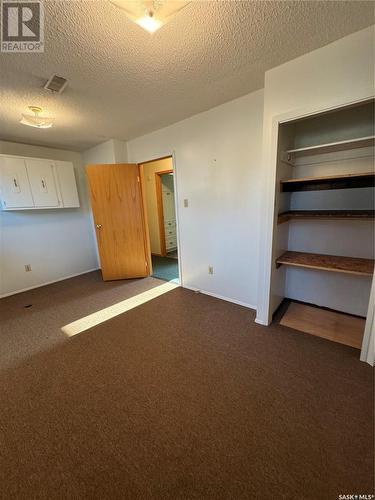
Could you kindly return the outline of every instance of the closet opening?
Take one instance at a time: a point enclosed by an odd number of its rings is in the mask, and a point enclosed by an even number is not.
[[[275,205],[273,251],[273,263],[271,283],[271,309],[276,312],[274,320],[293,329],[361,349],[366,317],[371,314],[369,301],[374,269],[374,187],[375,183],[374,164],[375,131],[374,126],[374,100],[370,100],[322,113],[279,124],[275,194]]]
[[[173,162],[173,157],[167,157],[142,163],[140,164],[145,204],[148,223],[148,227],[152,265],[152,276],[159,279],[176,283],[180,283],[177,238],[177,227],[174,167]]]

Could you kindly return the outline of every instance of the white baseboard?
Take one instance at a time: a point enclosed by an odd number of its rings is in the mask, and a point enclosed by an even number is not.
[[[223,300],[251,309],[256,311],[256,306],[240,301],[217,294],[200,289],[193,287],[185,285],[183,285],[183,289],[184,288],[197,292]]]
[[[101,268],[96,267],[98,268],[94,268],[86,270],[85,271],[66,276],[52,281],[46,282],[36,285],[22,289],[14,291],[4,294],[0,295],[0,299],[27,291],[37,288],[55,283],[71,278],[91,272],[92,272],[97,270]]]
[[[255,323],[259,324],[263,326],[267,326],[270,324],[260,319],[256,318],[255,321]]]

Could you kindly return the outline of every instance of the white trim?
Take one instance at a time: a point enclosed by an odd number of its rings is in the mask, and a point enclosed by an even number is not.
[[[260,319],[257,318],[253,321],[256,323],[263,326],[269,326],[268,324]]]
[[[190,286],[184,285],[183,288],[187,289],[192,291],[201,293],[205,295],[211,296],[218,299],[233,303],[253,310],[256,311],[256,306],[240,301],[217,294]]]
[[[375,273],[374,275],[371,290],[366,322],[363,339],[361,350],[360,360],[374,366],[375,360]]]
[[[19,290],[13,291],[12,292],[0,295],[0,299],[17,294],[24,292],[44,286],[45,286],[62,281],[68,279],[81,275],[98,270],[101,268],[97,267],[95,268],[94,268],[77,273],[60,278],[57,279],[52,281],[46,282]]]
[[[279,123],[288,123],[288,122],[318,115],[322,113],[326,113],[346,107],[355,106],[363,102],[370,101],[375,98],[374,90],[370,90],[362,96],[355,99],[351,97],[346,98],[349,100],[340,99],[332,103],[321,106],[309,106],[297,109],[276,115],[273,118],[278,120]]]
[[[177,173],[176,156],[175,151],[172,151],[172,155],[173,171],[174,191],[176,222],[177,247],[178,262],[179,278],[179,282],[180,286],[184,286],[183,285],[182,258],[181,247],[180,226],[179,219],[179,207],[178,198],[179,200],[178,191]]]

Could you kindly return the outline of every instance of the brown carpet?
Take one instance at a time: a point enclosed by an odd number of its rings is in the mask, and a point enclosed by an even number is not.
[[[151,278],[119,281],[103,282],[99,271],[95,271],[47,286],[34,289],[24,293],[14,295],[0,300],[0,369],[14,365],[36,353],[40,352],[66,341],[66,335],[61,331],[61,327],[92,313],[163,284],[162,280]]]
[[[0,372],[0,499],[244,499],[337,500],[340,493],[373,493],[373,443],[372,410],[373,386],[372,369],[359,361],[359,351],[277,325],[267,328],[253,324],[254,313],[242,307],[182,289],[177,289],[70,339],[60,339],[47,350],[47,343],[38,345],[38,351],[26,359],[24,347],[22,361]],[[49,331],[40,322],[44,316],[48,325],[64,287],[60,284],[45,288],[46,297],[39,312],[37,303],[30,309],[39,317],[40,335],[49,336]],[[3,328],[0,337],[1,346],[14,347]],[[19,314],[19,323],[25,334],[26,309]]]

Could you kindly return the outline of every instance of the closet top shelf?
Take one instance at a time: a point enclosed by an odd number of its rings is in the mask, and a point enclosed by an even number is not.
[[[291,179],[281,181],[281,188],[282,192],[305,191],[325,190],[334,189],[362,188],[365,187],[373,187],[375,183],[375,172],[366,172],[364,173],[355,173],[318,177],[314,177]]]
[[[375,135],[341,141],[334,142],[294,149],[287,150],[286,153],[289,159],[296,158],[302,156],[306,156],[314,154],[321,154],[330,152],[334,152],[353,149],[358,148],[363,148],[367,147],[374,146],[375,142]]]

